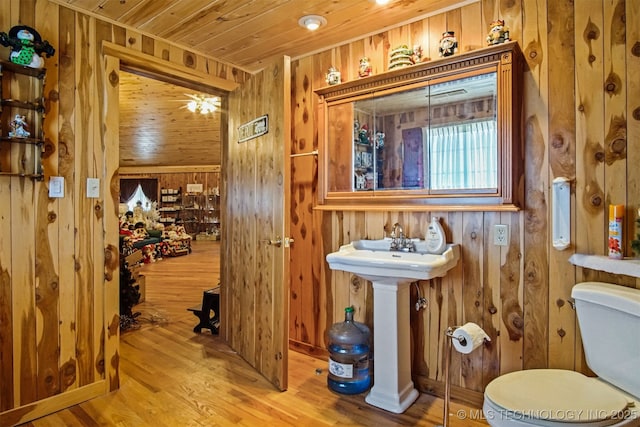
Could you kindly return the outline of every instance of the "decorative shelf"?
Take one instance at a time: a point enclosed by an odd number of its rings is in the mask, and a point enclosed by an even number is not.
[[[0,141],[2,142],[17,143],[21,144],[38,145],[42,145],[44,144],[44,140],[40,139],[25,137],[24,138],[20,137],[6,137],[2,136],[4,137],[0,137]]]
[[[607,256],[603,256],[582,254],[574,254],[569,258],[569,262],[577,266],[606,272],[616,274],[620,274],[640,278],[640,259],[632,258],[626,258],[622,260],[611,259]]]
[[[44,141],[43,123],[45,115],[44,83],[46,70],[22,66],[8,61],[0,60],[0,141],[3,150],[14,150],[6,147],[8,143],[12,147],[16,144],[27,145],[29,148],[19,148],[20,152],[13,153],[2,161],[0,168],[0,176],[27,178],[38,181],[44,180],[43,166],[42,161]]]
[[[25,109],[32,110],[40,112],[44,112],[45,108],[42,102],[37,102],[39,101],[34,102],[17,100],[11,99],[2,99],[0,102],[1,106],[6,106]]]

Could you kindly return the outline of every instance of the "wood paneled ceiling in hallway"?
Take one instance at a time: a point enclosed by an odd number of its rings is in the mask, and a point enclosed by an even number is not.
[[[150,166],[173,166],[221,165],[221,115],[220,110],[205,115],[191,112],[185,107],[190,98],[188,94],[199,93],[183,87],[123,71],[121,71],[119,100],[120,118],[120,166],[136,168]]]
[[[399,24],[414,21],[433,13],[477,0],[392,0],[386,5],[378,5],[372,0],[126,0],[49,0],[55,3],[123,25],[147,35],[157,36],[177,45],[215,58],[251,72],[257,71],[274,58],[286,55],[294,58],[317,52],[347,41],[360,38]],[[311,14],[320,15],[327,19],[327,24],[313,33],[297,25],[300,17]]]

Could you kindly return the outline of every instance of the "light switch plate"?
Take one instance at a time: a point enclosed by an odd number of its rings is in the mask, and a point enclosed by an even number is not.
[[[55,176],[51,176],[49,180],[49,198],[60,198],[64,197],[64,177]]]
[[[87,188],[86,192],[87,198],[99,198],[100,194],[100,190],[99,186],[101,181],[97,178],[87,178]]]

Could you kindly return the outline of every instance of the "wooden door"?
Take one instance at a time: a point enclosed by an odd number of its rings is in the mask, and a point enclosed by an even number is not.
[[[223,193],[221,270],[222,282],[222,316],[221,333],[235,350],[279,389],[284,391],[287,387],[288,314],[289,282],[289,249],[285,237],[289,236],[290,152],[290,59],[286,57],[262,70],[229,95],[228,108],[228,143],[223,145]],[[265,115],[268,116],[268,133],[241,142],[239,127]],[[271,241],[283,240],[279,246]]]

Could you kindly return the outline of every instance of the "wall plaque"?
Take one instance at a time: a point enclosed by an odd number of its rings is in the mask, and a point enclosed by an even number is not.
[[[241,125],[238,129],[239,135],[238,144],[258,137],[267,133],[268,133],[268,115],[264,115],[249,122]]]

